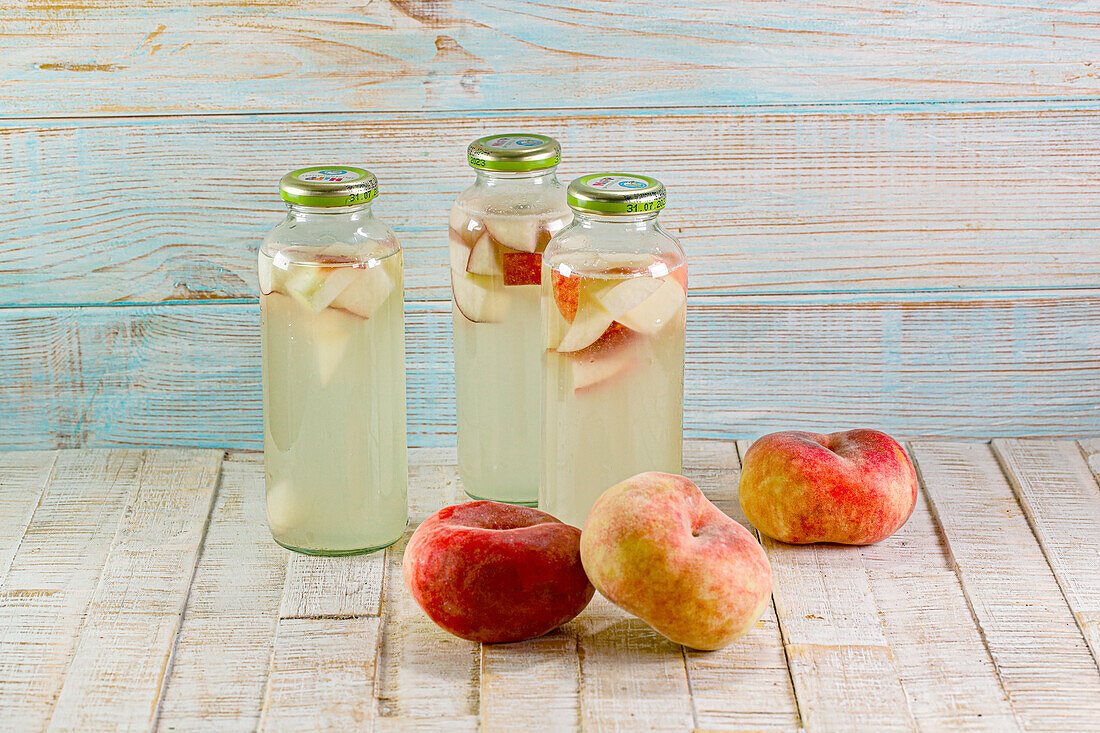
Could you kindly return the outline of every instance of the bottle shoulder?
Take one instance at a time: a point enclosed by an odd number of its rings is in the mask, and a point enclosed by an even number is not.
[[[679,240],[656,221],[641,224],[634,222],[620,224],[604,222],[593,226],[581,220],[576,220],[552,238],[547,245],[544,255],[547,262],[552,265],[558,262],[594,262],[619,259],[625,255],[652,256],[665,262],[673,269],[686,263],[686,256]]]
[[[548,218],[572,217],[566,202],[566,188],[556,179],[534,183],[527,179],[507,179],[488,183],[479,179],[462,191],[455,200],[452,210],[457,209],[475,217],[488,216],[534,216]]]
[[[312,216],[296,216],[289,213],[283,220],[266,233],[260,248],[261,255],[272,257],[281,252],[291,261],[315,261],[326,258],[367,262],[372,259],[382,259],[399,252],[401,248],[395,232],[388,224],[373,216],[342,216],[327,214]]]

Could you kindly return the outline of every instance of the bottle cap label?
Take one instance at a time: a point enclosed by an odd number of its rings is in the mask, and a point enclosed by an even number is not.
[[[354,181],[362,177],[360,172],[352,170],[340,168],[329,168],[327,169],[311,169],[300,172],[297,176],[298,180],[305,182],[330,183],[342,183]]]
[[[505,135],[485,139],[484,144],[489,148],[499,150],[527,150],[545,144],[545,140],[538,138],[521,136]]]
[[[625,175],[608,175],[593,179],[588,181],[588,185],[592,187],[607,191],[614,190],[623,190],[628,191],[644,189],[651,185],[650,182],[637,177]]]

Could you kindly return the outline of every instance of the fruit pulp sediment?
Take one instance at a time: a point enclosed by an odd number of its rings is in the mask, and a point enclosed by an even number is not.
[[[577,254],[562,256],[547,264],[542,287],[544,345],[543,430],[539,507],[567,523],[582,527],[589,509],[607,488],[637,473],[654,470],[677,474],[682,472],[682,426],[684,341],[686,321],[686,269],[682,262],[673,267],[659,257],[642,255],[609,255]]]
[[[365,552],[391,544],[402,536],[407,522],[406,488],[407,482],[402,261],[399,250],[387,257],[360,262],[350,258],[318,257],[312,261],[260,254],[265,472],[268,522],[274,539],[286,547],[307,553],[333,555]]]
[[[475,498],[527,504],[537,503],[540,438],[540,283],[543,272],[541,253],[550,237],[566,224],[570,215],[562,212],[492,215],[455,204],[449,230],[453,309],[458,450],[458,468],[466,493]]]

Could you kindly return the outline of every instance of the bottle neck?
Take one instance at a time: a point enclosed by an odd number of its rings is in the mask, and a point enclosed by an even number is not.
[[[583,229],[597,231],[603,229],[613,228],[617,231],[624,231],[650,232],[659,228],[658,217],[658,212],[649,212],[625,215],[623,214],[605,215],[574,211],[573,225]]]
[[[350,220],[368,219],[373,217],[371,202],[365,202],[349,206],[329,207],[315,207],[292,203],[287,203],[288,217],[292,219],[306,219],[320,217],[340,217]]]
[[[521,182],[525,185],[536,186],[557,184],[556,167],[530,171],[493,171],[481,169],[476,169],[477,184],[489,187],[516,183]]]

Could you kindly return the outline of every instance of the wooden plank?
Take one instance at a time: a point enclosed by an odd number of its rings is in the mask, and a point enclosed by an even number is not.
[[[917,441],[910,445],[924,486],[944,533],[962,585],[1013,708],[1026,730],[1087,730],[1100,718],[1100,673],[1050,568],[1007,481],[987,445]]]
[[[494,128],[532,128],[557,136],[564,146],[563,180],[600,167],[644,167],[666,182],[671,196],[661,221],[683,239],[690,258],[692,292],[738,294],[1095,287],[1100,279],[1100,257],[1093,236],[1100,224],[1100,184],[1091,173],[1100,149],[1098,106],[959,104],[751,110],[586,110],[502,115],[423,113],[10,122],[0,127],[0,161],[12,171],[6,195],[15,202],[36,203],[12,208],[0,254],[0,301],[18,306],[256,298],[256,250],[264,233],[284,216],[276,185],[283,172],[320,159],[357,161],[372,167],[382,182],[376,213],[396,228],[406,251],[406,284],[411,298],[448,299],[446,219],[452,200],[473,180],[463,154],[468,141]],[[71,199],[55,204],[40,201],[40,170],[70,182]],[[705,140],[706,148],[690,156],[668,146],[672,139]],[[117,196],[119,180],[143,182]]]
[[[1066,441],[1004,439],[993,441],[993,449],[1012,486],[1068,604],[1076,619],[1094,657],[1100,666],[1100,488],[1075,443]]]
[[[171,313],[158,309],[101,308],[83,312],[63,309],[4,309],[0,314],[0,363],[5,374],[0,383],[0,407],[9,409],[14,419],[0,427],[4,444],[13,447],[65,447],[113,445],[136,446],[151,444],[198,448],[217,444],[262,448],[258,316],[257,306],[191,307]],[[52,431],[52,437],[45,441],[34,439],[34,424]]]
[[[410,451],[408,492],[407,490],[410,531],[430,515],[445,506],[470,500],[462,493],[460,478],[457,473],[456,460],[450,460],[445,463],[436,463],[430,462],[432,455],[446,454],[455,455],[453,447],[438,451],[434,449]],[[418,459],[417,452],[427,453],[428,460]]]
[[[566,627],[543,637],[517,643],[481,645],[480,690],[480,728],[487,732],[534,731],[538,730],[559,731],[579,730],[581,725],[580,694],[580,664],[578,660],[578,642],[574,627]]]
[[[263,731],[370,731],[374,712],[373,689],[379,626],[379,617],[335,619],[282,619],[279,623],[259,728]]]
[[[4,374],[0,381],[0,408],[7,417],[0,426],[0,444],[7,448],[27,449],[32,448],[76,447],[82,444],[81,416],[86,408],[86,400],[80,378],[81,351],[78,343],[79,329],[77,312],[59,309],[5,310],[0,315],[0,369]]]
[[[695,299],[689,304],[685,426],[692,437],[748,436],[778,430],[860,425],[897,433],[932,435],[1075,434],[1092,432],[1100,421],[1100,331],[1093,326],[1100,317],[1100,300],[1083,294],[1081,298],[1044,300],[991,294],[953,297],[918,294],[885,298],[826,296]]]
[[[1088,465],[1098,482],[1100,482],[1100,438],[1080,440],[1079,445]]]
[[[765,537],[763,543],[771,561],[775,580],[775,603],[802,720],[809,728],[852,730],[873,727],[879,730],[911,730],[915,728],[898,669],[884,634],[858,550],[831,546],[800,548],[784,545]]]
[[[459,482],[454,465],[442,466],[410,463],[409,497],[410,511],[410,530],[401,541],[386,550],[387,567],[375,694],[377,698],[376,730],[437,730],[446,721],[449,730],[474,730],[478,727],[480,653],[478,644],[459,639],[438,628],[421,610],[404,586],[401,564],[404,549],[413,528],[430,514],[445,505],[461,501]]]
[[[1100,294],[1099,290],[1067,295],[893,295],[864,299],[844,295],[692,298],[689,309],[685,426],[690,437],[728,438],[784,429],[858,424],[898,433],[967,436],[980,435],[1085,434],[1100,430]],[[55,318],[56,309],[0,309],[0,402],[15,417],[0,424],[0,445],[23,447],[142,445],[262,447],[258,333],[254,304],[199,306],[82,308]],[[450,304],[441,302],[407,303],[406,364],[411,445],[454,444],[454,415]],[[36,366],[48,361],[77,362],[75,369],[44,376]],[[56,339],[24,338],[25,326],[32,322],[52,330]]]
[[[163,450],[148,453],[138,479],[138,488],[128,503],[85,616],[73,655],[49,723],[50,731],[145,730],[152,728],[216,486],[222,457],[221,451]]]
[[[195,447],[222,446],[250,449],[262,449],[258,308],[253,304],[187,306],[178,310],[156,307],[83,309],[69,313],[53,309],[0,309],[0,407],[9,409],[14,419],[0,423],[0,443],[9,447],[155,445]],[[435,434],[440,425],[454,425],[453,391],[441,400],[438,385],[451,382],[449,304],[408,304],[406,368],[411,443],[423,445],[454,439]],[[65,368],[42,370],[42,363],[65,364]],[[51,435],[34,435],[35,426]],[[419,416],[431,414],[430,426]]]
[[[229,454],[222,466],[221,482],[191,589],[157,723],[158,731],[207,729],[251,731],[257,728],[278,616],[288,554],[271,539],[264,513],[263,454]]]
[[[667,640],[642,621],[621,610],[597,593],[586,610],[568,625],[577,634],[580,663],[580,697],[582,729],[605,731],[670,730],[680,731],[695,728],[683,648]]]
[[[38,451],[0,452],[0,589],[4,587],[4,582],[19,545],[38,505],[43,492],[47,484],[57,456],[56,452]]]
[[[962,6],[940,1],[905,8],[904,14],[884,0],[846,6],[818,2],[795,6],[775,0],[760,2],[609,5],[598,0],[508,3],[391,0],[360,5],[300,2],[278,7],[253,0],[233,0],[212,5],[156,2],[143,12],[111,0],[75,7],[13,6],[0,15],[5,34],[0,50],[8,61],[10,82],[0,95],[7,114],[40,115],[146,114],[209,111],[363,110],[425,108],[517,109],[589,105],[591,79],[600,79],[600,100],[607,105],[734,104],[845,100],[1095,97],[1100,89],[1089,65],[1095,49],[1095,10],[1087,4],[1023,3],[995,0]]]
[[[280,609],[280,618],[351,618],[380,615],[384,572],[386,566],[384,553],[377,552],[367,555],[344,557],[319,557],[293,553],[289,557],[286,577]]]
[[[969,607],[941,529],[933,517],[928,497],[921,493],[909,521],[895,534],[882,542],[860,549],[880,618],[911,709],[921,730],[986,731],[997,733],[1021,729],[998,678],[996,668]]]
[[[94,594],[124,508],[140,486],[139,478],[144,461],[152,459],[143,451],[61,451],[32,521],[24,534],[0,594],[0,709],[4,709],[4,725],[17,730],[45,730],[79,637],[84,614]]]
[[[916,723],[911,712],[896,661],[889,646],[859,548],[836,545],[791,546],[761,536],[772,567],[774,601],[802,722],[810,730],[916,730]],[[742,456],[749,446],[748,440],[737,443]]]
[[[685,658],[696,727],[702,729],[725,730],[797,730],[800,726],[799,713],[774,606],[769,604],[757,627],[725,649],[713,652],[701,652],[685,649]],[[741,512],[738,499],[740,467],[736,444],[732,441],[686,441],[684,449],[685,474],[698,484],[708,498],[727,514],[756,534]]]
[[[384,717],[375,719],[373,729],[378,733],[432,733],[436,731],[445,730],[449,733],[474,733],[480,730],[478,718],[466,715],[457,716],[440,716],[429,718],[407,717]]]
[[[386,585],[381,647],[379,653],[378,681],[376,687],[379,723],[385,725],[388,718],[401,718],[389,724],[391,728],[416,727],[430,728],[434,721],[443,719],[459,721],[463,727],[477,728],[479,669],[479,645],[453,637],[435,625],[420,609],[405,588],[401,571],[401,559],[408,535],[386,551],[389,564]]]

